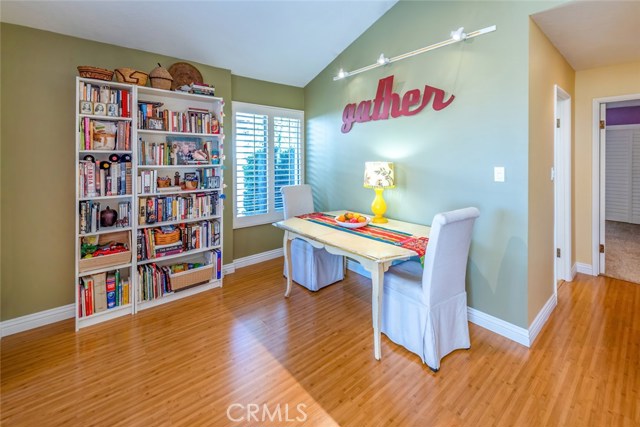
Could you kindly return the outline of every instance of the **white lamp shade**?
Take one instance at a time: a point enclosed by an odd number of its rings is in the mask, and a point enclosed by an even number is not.
[[[394,167],[392,162],[365,162],[364,187],[369,188],[395,188]]]

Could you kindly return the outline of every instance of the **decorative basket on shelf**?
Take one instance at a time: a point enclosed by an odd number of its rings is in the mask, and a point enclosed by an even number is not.
[[[158,67],[154,68],[149,74],[151,82],[151,87],[155,88],[167,90],[171,89],[173,78],[169,72],[158,63]]]
[[[114,72],[111,70],[90,66],[79,66],[77,67],[80,77],[87,78],[98,79],[100,80],[111,81],[113,76]]]
[[[180,229],[175,229],[174,231],[165,233],[158,229],[154,234],[155,244],[158,245],[166,245],[176,243],[180,240]]]
[[[130,68],[117,68],[115,71],[116,78],[118,82],[124,83],[137,84],[135,85],[145,86],[149,77],[147,73]]]

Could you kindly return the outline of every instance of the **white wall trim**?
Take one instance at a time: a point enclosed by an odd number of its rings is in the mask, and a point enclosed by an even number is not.
[[[284,256],[283,248],[279,248],[273,250],[241,258],[234,260],[233,264],[234,268],[240,268],[252,265],[258,263],[270,260],[276,258]]]
[[[468,320],[473,323],[490,331],[516,342],[524,346],[529,347],[530,342],[529,333],[527,329],[517,326],[503,320],[480,311],[471,307],[468,307]]]
[[[529,327],[528,332],[529,339],[529,343],[528,347],[530,347],[533,343],[544,326],[548,320],[551,314],[557,305],[557,294],[554,293],[548,300],[539,312]]]
[[[42,326],[75,317],[75,304],[69,304],[67,305],[51,309],[35,313],[4,321],[0,323],[0,336],[3,337],[39,327]]]
[[[468,320],[477,325],[518,343],[529,348],[547,321],[552,311],[557,305],[557,297],[554,293],[540,311],[528,329],[517,326],[498,318],[485,313],[472,307],[468,307]],[[365,277],[370,278],[370,273],[363,268],[360,264],[352,260],[348,260],[347,267],[350,270]]]
[[[604,257],[599,252],[599,246],[601,237],[600,228],[603,215],[604,201],[601,197],[604,199],[604,194],[601,194],[601,186],[604,182],[604,177],[601,177],[602,161],[604,159],[600,154],[601,149],[599,124],[600,116],[600,105],[612,102],[628,101],[640,99],[640,93],[632,94],[597,98],[593,99],[592,112],[592,259],[591,272],[584,274],[597,275],[600,273],[601,265],[601,257],[604,261]],[[580,272],[580,266],[578,266],[578,272]]]
[[[577,263],[574,263],[571,268],[571,280],[569,281],[574,281],[572,280],[576,278],[575,277],[578,271],[577,268]]]
[[[231,264],[227,264],[222,266],[222,270],[223,276],[229,274],[231,274],[235,272],[235,264],[232,262]]]
[[[580,273],[590,275],[594,275],[592,265],[584,263],[580,263],[576,262],[574,266],[576,270],[577,273]]]

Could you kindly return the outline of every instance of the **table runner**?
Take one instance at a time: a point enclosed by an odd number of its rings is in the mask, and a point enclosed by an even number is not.
[[[416,237],[408,233],[387,229],[370,223],[364,227],[356,228],[349,228],[343,227],[338,224],[333,216],[320,212],[309,213],[297,217],[303,219],[326,226],[357,235],[408,249],[417,253],[421,263],[424,264],[424,257],[429,238],[427,237]]]

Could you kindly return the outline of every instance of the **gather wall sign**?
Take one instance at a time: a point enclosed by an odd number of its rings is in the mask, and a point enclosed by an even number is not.
[[[456,96],[451,95],[448,100],[444,101],[445,91],[425,84],[423,93],[418,89],[408,90],[401,98],[399,94],[393,93],[393,85],[394,75],[379,80],[375,99],[362,101],[358,103],[350,103],[345,106],[342,119],[343,123],[341,129],[342,133],[348,133],[353,127],[354,123],[362,123],[380,120],[387,120],[390,114],[392,118],[416,115],[426,107],[433,97],[432,110],[438,111],[444,109],[452,103]]]

